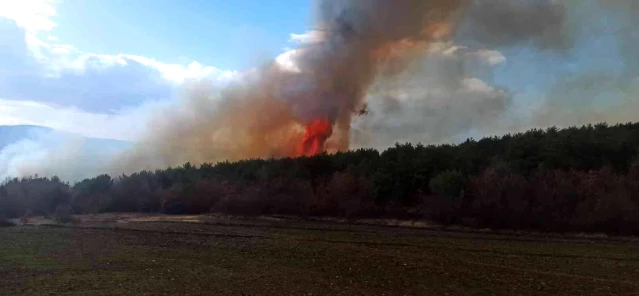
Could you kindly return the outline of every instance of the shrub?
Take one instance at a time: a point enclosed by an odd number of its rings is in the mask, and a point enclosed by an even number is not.
[[[236,190],[231,191],[231,192],[218,200],[216,204],[211,207],[211,212],[220,212],[235,215],[252,216],[256,216],[264,213],[267,208],[265,204],[264,194],[265,190],[260,184],[254,183],[252,184],[247,184]]]
[[[16,224],[9,220],[2,217],[0,217],[0,227],[8,227],[15,226]]]
[[[55,210],[54,215],[55,221],[59,223],[67,223],[74,224],[79,222],[80,221],[76,218],[72,216],[72,210],[70,205],[58,205]]]
[[[170,187],[165,189],[159,192],[160,198],[161,206],[161,211],[166,214],[172,214],[177,215],[186,213],[184,201],[181,200],[180,195],[182,189],[180,185],[174,185]]]
[[[472,177],[469,182],[467,195],[464,198],[462,207],[465,209],[464,215],[473,219],[475,226],[497,228],[515,228],[522,223],[526,216],[523,212],[529,208],[527,202],[528,198],[530,183],[524,176],[512,173],[505,173],[493,168],[488,168],[481,173]]]
[[[465,176],[461,172],[453,170],[449,170],[441,173],[430,179],[429,184],[429,188],[432,193],[439,196],[444,197],[455,198],[459,198],[466,186],[467,181]]]
[[[342,172],[336,172],[329,179],[319,182],[311,196],[310,202],[308,203],[310,215],[327,216],[350,218],[369,216],[374,210],[374,205],[371,181],[368,178],[350,173]]]
[[[436,195],[427,195],[420,193],[419,194],[421,202],[420,201],[419,212],[420,216],[429,220],[447,224],[455,223],[459,215],[459,199],[450,199],[452,198]]]

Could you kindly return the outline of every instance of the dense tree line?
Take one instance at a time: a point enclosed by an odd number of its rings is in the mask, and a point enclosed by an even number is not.
[[[567,128],[536,129],[521,133],[475,140],[471,139],[456,145],[425,145],[399,144],[382,152],[370,148],[311,157],[274,159],[256,159],[195,166],[188,163],[180,167],[115,177],[103,175],[81,181],[72,186],[56,178],[33,177],[7,180],[0,188],[0,216],[11,217],[52,214],[64,207],[75,213],[119,212],[161,212],[173,214],[219,212],[244,215],[271,214],[285,214],[305,216],[366,217],[387,217],[421,219],[479,227],[530,229],[550,231],[604,231],[614,233],[639,233],[639,185],[639,163],[636,159],[639,147],[639,122],[612,126],[601,124]]]

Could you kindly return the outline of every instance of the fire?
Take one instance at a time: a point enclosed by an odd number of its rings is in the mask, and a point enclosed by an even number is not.
[[[364,60],[367,64],[377,68],[370,73],[363,75],[355,70],[350,76],[340,77],[348,83],[353,83],[357,88],[364,89],[372,82],[365,77],[372,77],[375,75],[368,75],[377,71],[383,71],[382,75],[390,75],[401,72],[402,69],[419,54],[427,53],[432,41],[446,36],[451,34],[453,28],[446,22],[442,21],[440,22],[434,22],[427,25],[411,34],[407,34],[406,38],[390,39],[385,42],[376,40],[370,44],[364,42],[361,44],[367,44],[366,49],[358,48],[364,56],[368,55],[371,59],[355,60],[351,62],[357,65]],[[331,121],[319,114],[314,114],[314,120],[305,127],[305,132],[302,140],[298,147],[297,156],[312,156],[326,151],[325,143],[333,134],[333,125],[337,122]],[[361,97],[353,96],[355,101],[362,100]],[[341,69],[347,72],[353,69]],[[344,73],[332,73],[335,75],[341,75]],[[338,134],[342,130],[337,126]],[[340,69],[341,65],[335,67]],[[316,81],[318,84],[322,81]]]
[[[328,120],[324,119],[314,119],[311,123],[306,126],[305,132],[303,140],[300,145],[298,155],[303,156],[312,156],[324,152],[325,147],[324,146],[325,141],[331,136],[332,132],[332,125]]]

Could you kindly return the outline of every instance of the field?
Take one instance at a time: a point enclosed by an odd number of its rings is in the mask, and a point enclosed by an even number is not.
[[[571,238],[440,231],[422,229],[274,219],[232,219],[221,217],[168,217],[158,216],[112,217],[83,217],[83,222],[75,226],[51,225],[28,225],[0,228],[0,294],[7,295],[484,295],[639,295],[639,245],[638,241],[585,238]]]

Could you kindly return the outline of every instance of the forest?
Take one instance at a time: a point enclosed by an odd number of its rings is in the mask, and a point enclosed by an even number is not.
[[[33,216],[115,212],[138,212],[178,214],[222,213],[234,215],[292,215],[301,217],[374,218],[388,218],[432,221],[441,224],[483,228],[562,232],[602,232],[619,235],[636,235],[639,231],[639,123],[609,125],[602,123],[580,127],[537,129],[478,140],[470,139],[458,144],[430,145],[398,144],[381,152],[370,148],[308,157],[273,159],[253,159],[195,166],[190,163],[177,167],[118,176],[101,175],[72,184],[55,177],[24,177],[5,180],[0,187],[0,218],[16,218]]]

